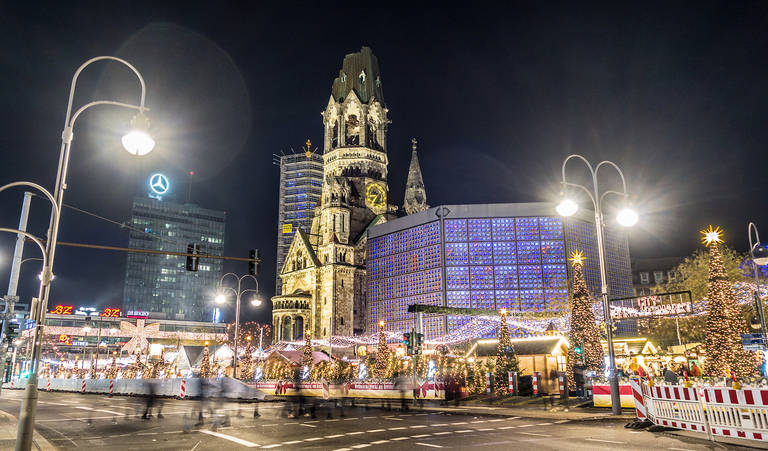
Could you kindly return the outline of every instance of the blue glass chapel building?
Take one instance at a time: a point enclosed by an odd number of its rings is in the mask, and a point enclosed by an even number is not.
[[[581,251],[586,258],[584,270],[588,287],[598,300],[600,290],[600,277],[594,220],[591,211],[581,211],[573,217],[563,218],[556,214],[554,203],[518,203],[510,204],[447,205],[436,207],[375,226],[368,231],[367,248],[367,321],[369,333],[375,333],[379,320],[386,320],[386,329],[396,331],[412,330],[415,314],[406,311],[411,304],[518,311],[563,313],[567,311],[568,285],[571,268],[567,260],[572,251]],[[606,222],[606,261],[610,297],[615,298],[633,295],[627,234],[614,220]],[[467,316],[439,315],[424,315],[423,327],[427,339],[454,331],[472,319]],[[618,325],[617,335],[635,334],[634,322],[623,322]],[[511,330],[512,336],[527,336],[526,330]]]

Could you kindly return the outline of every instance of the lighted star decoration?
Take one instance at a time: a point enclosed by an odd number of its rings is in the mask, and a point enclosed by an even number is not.
[[[155,323],[145,326],[145,320],[139,319],[135,325],[126,321],[121,321],[120,326],[121,332],[125,333],[132,338],[122,347],[122,350],[127,352],[128,354],[132,354],[137,348],[143,351],[145,349],[149,346],[148,337],[154,338],[159,336],[159,331],[160,323]]]
[[[702,237],[702,243],[708,246],[714,243],[720,243],[723,241],[721,235],[722,237],[722,231],[719,226],[714,228],[710,225],[707,229],[701,231]]]
[[[585,256],[583,255],[582,251],[578,250],[571,253],[571,257],[569,259],[573,266],[579,265],[583,265],[584,260],[586,260]]]

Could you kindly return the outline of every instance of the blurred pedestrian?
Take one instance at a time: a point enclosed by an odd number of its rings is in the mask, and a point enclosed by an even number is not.
[[[679,379],[677,375],[670,367],[666,367],[663,373],[665,382],[667,383],[674,384],[678,384]]]
[[[147,392],[146,403],[146,407],[141,419],[150,419],[152,416],[152,411],[153,407],[157,406],[157,415],[158,419],[163,419],[162,410],[162,405],[159,400],[157,394],[158,388],[155,381],[145,381],[144,384]]]
[[[400,395],[401,405],[401,411],[408,411],[408,406],[406,400],[407,385],[408,385],[407,377],[399,372],[395,374],[395,388],[399,391]]]
[[[701,371],[699,367],[697,366],[695,362],[694,361],[691,365],[691,370],[690,372],[691,376],[695,377],[699,377],[701,375]]]

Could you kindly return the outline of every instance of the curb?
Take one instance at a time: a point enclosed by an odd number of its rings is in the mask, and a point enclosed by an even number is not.
[[[38,450],[45,451],[54,451],[58,448],[54,447],[50,442],[48,442],[38,431],[36,427],[33,433],[33,443]],[[4,411],[0,410],[0,416],[5,418],[10,423],[13,425],[13,430],[16,430],[18,426],[18,422],[17,417],[8,413]],[[11,439],[16,440],[16,434],[14,433]]]

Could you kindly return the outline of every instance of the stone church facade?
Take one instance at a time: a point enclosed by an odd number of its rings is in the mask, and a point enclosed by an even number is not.
[[[323,184],[320,203],[316,210],[310,231],[297,230],[279,275],[282,282],[282,295],[273,297],[273,323],[276,341],[300,340],[308,330],[315,339],[323,339],[335,335],[352,335],[366,330],[366,232],[371,226],[395,217],[398,207],[390,203],[387,177],[388,163],[387,146],[388,110],[385,106],[377,58],[367,46],[359,52],[346,55],[338,77],[334,80],[331,95],[322,116],[324,125]],[[419,210],[418,200],[422,199],[426,210],[426,199],[417,158],[415,162],[418,180],[410,180],[414,169],[415,143],[408,185],[422,190],[416,195],[406,193],[408,213]]]

